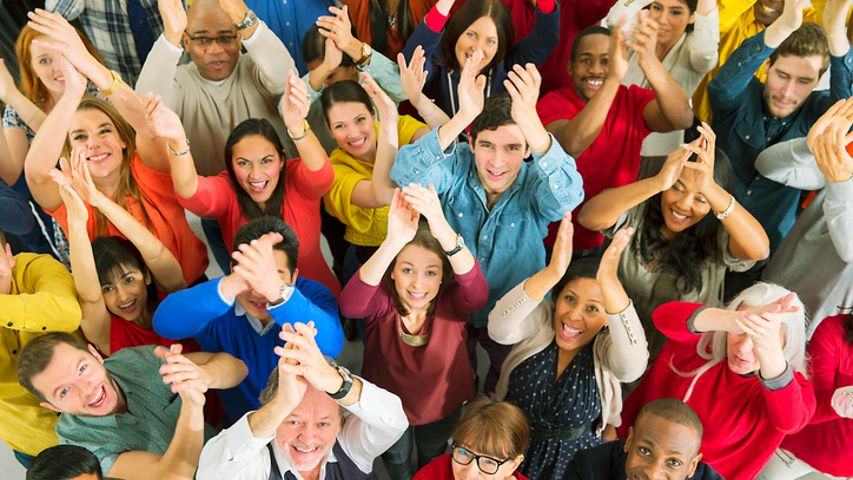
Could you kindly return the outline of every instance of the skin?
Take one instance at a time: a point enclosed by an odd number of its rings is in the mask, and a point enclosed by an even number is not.
[[[676,234],[685,231],[700,222],[712,209],[707,199],[697,188],[693,171],[684,169],[676,182],[668,189],[661,193],[661,209],[664,220],[663,232],[664,236],[670,239]]]
[[[235,176],[239,185],[249,194],[250,198],[262,208],[265,208],[266,204],[277,186],[284,163],[280,154],[273,144],[260,135],[247,135],[234,145],[232,151],[232,160]]]
[[[756,21],[766,26],[772,24],[782,13],[784,5],[784,0],[758,0],[755,4],[754,9],[754,13]]]
[[[354,64],[349,66],[338,66],[326,77],[323,83],[324,87],[328,88],[337,83],[344,80],[351,80],[358,81],[358,71]],[[315,60],[306,64],[309,71],[315,70],[322,65],[323,61],[321,60]]]
[[[207,1],[195,3],[188,13],[187,28],[183,40],[187,52],[198,68],[200,74],[203,78],[214,81],[222,80],[229,77],[236,65],[240,54],[240,40],[236,37],[237,31],[230,17],[215,3]],[[213,42],[203,47],[200,42],[191,40],[189,36],[196,37],[216,38],[223,36],[236,36],[229,44],[222,45],[218,42]]]
[[[525,138],[520,128],[516,125],[505,125],[493,130],[479,131],[476,140],[470,141],[471,150],[474,154],[478,177],[486,192],[490,208],[497,200],[515,181],[521,169],[523,160],[530,154]]]
[[[478,19],[474,22],[462,33],[457,41],[454,49],[458,64],[460,66],[465,64],[465,60],[479,50],[484,55],[477,69],[481,70],[492,61],[498,49],[499,43],[497,28],[493,20],[489,17],[484,16]]]
[[[664,51],[668,51],[670,47],[674,45],[686,31],[687,26],[694,23],[694,15],[690,13],[689,9],[686,3],[680,0],[655,0],[651,5],[649,11],[649,17],[658,22],[660,27],[658,31],[657,42],[658,48]]]
[[[418,310],[425,310],[436,297],[442,280],[443,270],[442,262],[438,255],[427,249],[417,245],[408,245],[402,249],[398,255],[391,274],[398,296],[409,311]]]
[[[820,78],[820,69],[824,60],[819,56],[800,57],[794,56],[781,56],[769,67],[767,78],[763,92],[764,101],[772,115],[779,118],[784,118],[795,112],[804,102],[817,84]]]
[[[66,344],[59,344],[54,347],[54,352],[50,363],[42,372],[32,377],[32,384],[48,401],[39,403],[44,407],[57,412],[64,412],[81,416],[102,416],[120,412],[126,407],[123,395],[115,381],[111,379],[103,365],[103,359],[91,345],[85,350],[80,350]]]
[[[328,120],[332,136],[343,151],[355,158],[372,163],[375,159],[377,148],[377,138],[375,126],[376,119],[372,112],[361,102],[340,102],[333,105],[328,112]]]
[[[583,37],[578,44],[576,57],[573,62],[569,62],[569,72],[572,78],[574,91],[584,102],[588,102],[597,91],[601,89],[609,72],[609,61],[610,39],[607,35],[599,34],[592,34]]]
[[[305,478],[317,478],[322,463],[328,456],[333,447],[342,425],[340,408],[336,402],[324,392],[316,389],[307,389],[300,403],[279,426],[276,431],[275,440],[279,449],[294,467]],[[308,453],[303,453],[298,450],[312,450]]]
[[[638,418],[633,427],[629,428],[629,433],[623,449],[627,454],[625,469],[628,480],[683,480],[693,475],[702,457],[699,452],[701,438],[697,431],[687,426],[672,422],[649,412]]]
[[[738,334],[728,331],[726,339],[727,365],[734,372],[743,376],[760,370],[761,365],[755,350],[755,345],[752,339],[746,334]],[[785,331],[783,325],[778,332],[784,349]],[[750,309],[749,305],[743,305],[737,309],[740,311]]]
[[[59,55],[56,51],[34,42],[30,47],[31,51],[31,59],[30,66],[35,74],[44,85],[53,98],[58,98],[64,91],[64,76],[61,69],[59,61]]]
[[[112,192],[104,190],[110,187],[114,189],[118,187],[123,159],[123,152],[127,145],[120,137],[115,126],[108,116],[99,110],[91,109],[79,110],[75,113],[69,128],[68,138],[72,148],[78,145],[84,145],[86,149],[86,161],[93,180],[102,192],[112,199]]]
[[[482,472],[477,465],[477,461],[472,461],[467,465],[462,465],[451,459],[451,464],[454,480],[509,480],[513,478],[513,474],[523,460],[523,455],[518,455],[517,457],[501,465],[496,473],[491,475]],[[468,448],[468,451],[476,455],[486,456],[491,457],[499,460],[501,456],[488,453],[479,452]],[[466,442],[459,442],[463,446]]]
[[[120,266],[101,286],[103,299],[108,310],[113,314],[145,328],[151,328],[150,312],[147,311],[148,293],[147,288],[151,281],[150,273],[141,271],[137,267],[129,266]]]
[[[598,282],[594,279],[588,278],[578,278],[568,283],[561,292],[555,303],[554,320],[555,337],[557,345],[560,350],[558,372],[558,377],[580,350],[592,341],[607,321],[601,289]]]
[[[246,310],[247,314],[259,319],[264,325],[273,320],[267,311],[266,307],[268,300],[265,296],[253,289],[250,289],[241,293],[236,296],[236,301],[240,306]],[[298,269],[291,271],[288,263],[286,254],[280,250],[273,250],[273,255],[280,278],[284,283],[294,284],[298,276]]]

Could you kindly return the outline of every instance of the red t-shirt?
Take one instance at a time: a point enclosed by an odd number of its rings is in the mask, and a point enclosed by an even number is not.
[[[451,454],[445,454],[434,459],[417,472],[411,480],[455,480],[452,471],[452,461]],[[527,477],[518,472],[514,472],[512,477],[519,480],[528,480]]]
[[[110,313],[111,320],[110,325],[110,345],[111,355],[123,348],[151,345],[163,346],[167,348],[176,343],[180,343],[184,345],[183,351],[187,353],[201,350],[195,341],[191,338],[180,341],[165,338],[160,336],[153,329],[146,329],[139,326],[120,317]],[[157,291],[158,301],[158,305],[167,295],[159,290]]]
[[[632,85],[631,87],[620,86],[600,133],[590,146],[576,159],[577,169],[583,179],[584,201],[576,208],[575,213],[590,199],[605,189],[623,186],[636,181],[639,170],[642,142],[652,131],[647,125],[643,116],[644,109],[655,97],[651,90]],[[556,120],[571,120],[587,105],[575,92],[571,86],[545,95],[537,104],[537,111],[545,127]],[[574,250],[586,250],[601,246],[604,237],[597,232],[588,230],[579,225],[574,214]],[[550,240],[559,222],[552,224]]]

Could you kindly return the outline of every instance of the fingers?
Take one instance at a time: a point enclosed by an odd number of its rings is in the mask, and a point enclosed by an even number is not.
[[[614,260],[618,261],[624,251],[629,243],[632,236],[635,231],[633,227],[627,227],[629,228],[620,229],[613,238],[610,244],[606,250],[603,257],[609,260]]]

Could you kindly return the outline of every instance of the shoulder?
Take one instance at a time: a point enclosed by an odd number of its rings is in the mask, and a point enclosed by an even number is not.
[[[119,374],[123,376],[139,378],[141,374],[143,376],[156,375],[159,379],[159,367],[161,362],[154,352],[157,347],[152,345],[144,345],[146,346],[131,347],[123,348],[108,358],[104,360],[104,366],[111,375]]]

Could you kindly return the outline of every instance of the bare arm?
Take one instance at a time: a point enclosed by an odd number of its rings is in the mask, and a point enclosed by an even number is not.
[[[171,110],[158,98],[152,98],[147,95],[144,99],[146,107],[146,113],[152,132],[165,140],[169,153],[170,172],[175,193],[182,198],[192,198],[197,192],[199,187],[198,176],[189,146],[184,128],[178,116]]]
[[[823,13],[823,24],[826,30],[830,49],[830,54],[835,57],[841,57],[846,55],[850,46],[845,20],[850,6],[850,0],[828,0]]]
[[[398,254],[414,236],[417,230],[418,219],[419,215],[412,213],[406,205],[404,197],[399,190],[395,190],[388,216],[388,225],[386,237],[375,253],[359,268],[359,276],[364,283],[373,286],[379,285],[387,270]]]
[[[316,136],[310,129],[306,130],[307,125],[306,118],[310,108],[306,83],[301,79],[291,69],[288,73],[288,79],[281,101],[281,107],[284,123],[296,146],[300,158],[309,171],[320,171],[329,161],[328,156]]]
[[[404,54],[398,53],[397,61],[400,72],[400,83],[407,98],[431,129],[435,129],[448,122],[450,118],[446,113],[422,92],[427,76],[424,66],[426,61],[423,48],[419,44],[414,51],[411,59],[407,65]]]
[[[397,106],[393,101],[379,86],[369,74],[362,73],[363,85],[378,110],[380,123],[377,141],[377,149],[371,178],[369,182],[362,181],[357,184],[353,191],[351,201],[358,206],[368,208],[378,208],[390,205],[397,185],[390,179],[390,173],[399,145]]]

